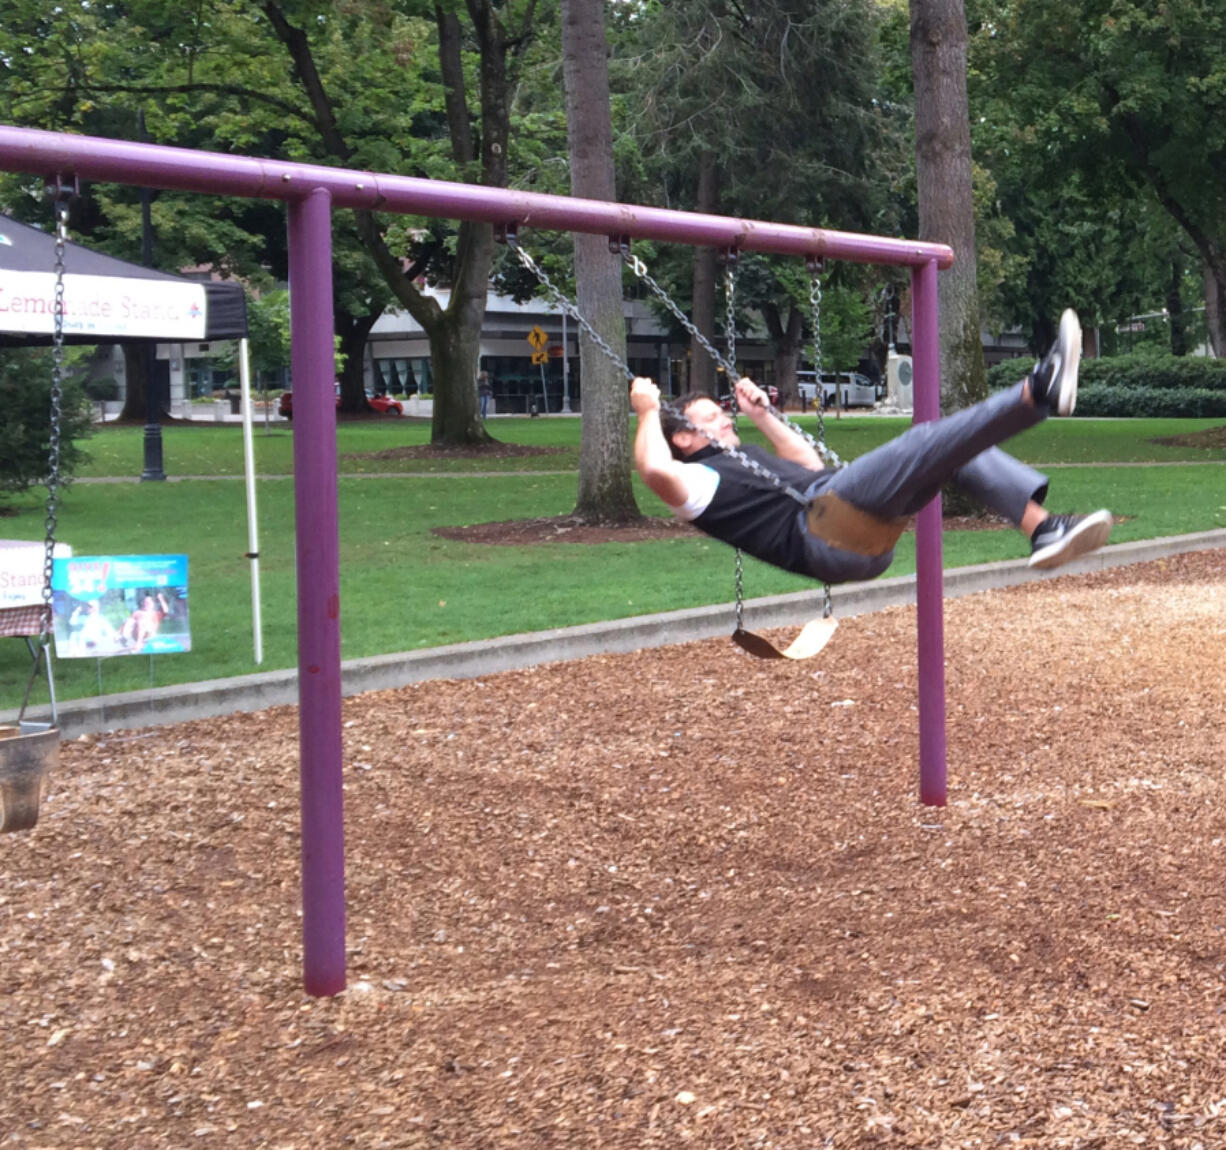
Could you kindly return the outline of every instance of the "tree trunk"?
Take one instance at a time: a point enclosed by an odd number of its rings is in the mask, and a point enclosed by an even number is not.
[[[446,311],[416,288],[399,255],[389,251],[372,212],[354,212],[361,238],[399,302],[422,327],[430,341],[435,395],[430,443],[439,446],[478,446],[493,442],[480,418],[477,385],[480,337],[493,255],[493,232],[490,224],[463,223],[459,229],[451,300]],[[467,0],[465,6],[479,44],[480,125],[480,157],[477,153],[467,104],[462,36],[458,13],[437,3],[434,10],[439,39],[439,68],[445,92],[445,109],[454,160],[460,169],[488,186],[506,187],[510,97],[507,70],[508,43],[497,0]],[[306,31],[290,24],[276,0],[264,0],[263,9],[291,55],[298,78],[308,95],[324,145],[332,156],[347,163],[352,155],[313,59]],[[531,3],[522,18],[520,51],[531,24],[535,5]]]
[[[1216,270],[1213,263],[1208,257],[1202,260],[1203,281],[1205,290],[1206,320],[1210,348],[1214,358],[1221,358],[1226,355],[1226,321],[1223,313],[1226,306],[1226,261],[1219,252]]]
[[[579,198],[615,200],[611,120],[603,0],[562,0],[562,35],[572,193]],[[582,384],[582,419],[579,488],[575,514],[587,520],[606,522],[632,522],[640,517],[631,486],[627,381],[621,371],[582,334],[580,341]],[[625,361],[626,338],[620,261],[603,237],[574,235],[578,311]]]
[[[1167,311],[1169,326],[1170,352],[1175,356],[1186,356],[1188,352],[1186,322],[1183,311],[1182,294],[1182,282],[1184,269],[1182,263],[1176,259],[1170,263],[1165,305]]]
[[[942,410],[948,413],[987,397],[978,295],[968,99],[966,81],[967,29],[963,0],[910,0],[912,63],[916,112],[916,141],[920,239],[952,246],[956,264],[939,276]]]
[[[344,359],[344,367],[340,373],[341,396],[340,411],[348,413],[360,413],[365,411],[367,406],[365,394],[364,357],[368,336],[381,312],[359,316],[354,316],[338,309],[335,313],[335,322],[340,341],[340,352]]]
[[[804,343],[804,322],[800,311],[794,307],[789,308],[787,324],[784,325],[776,304],[770,303],[761,310],[772,342],[776,375],[776,384],[780,393],[780,408],[799,403],[796,375]]]
[[[467,222],[460,225],[456,264],[458,270],[448,307],[439,314],[437,322],[426,328],[431,343],[431,363],[434,380],[431,444],[451,446],[476,445],[493,442],[480,415],[477,381],[480,356],[480,341],[493,256],[494,243],[492,225]]]
[[[719,252],[712,247],[695,247],[693,257],[691,319],[695,326],[711,343],[715,344],[715,307]],[[717,157],[713,151],[705,150],[700,154],[696,202],[696,211],[714,215],[719,209],[719,171]],[[716,365],[698,341],[692,337],[689,358],[689,388],[714,395],[716,386]]]
[[[153,384],[147,377],[148,373],[146,349],[145,344],[127,343],[122,346],[124,360],[125,382],[125,394],[123,407],[118,418],[123,421],[146,422],[146,400],[147,388]]]

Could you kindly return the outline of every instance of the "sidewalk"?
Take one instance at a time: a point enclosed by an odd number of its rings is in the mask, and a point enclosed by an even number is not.
[[[548,663],[729,636],[734,622],[731,604],[716,605],[356,660],[342,664],[343,692],[346,696],[440,678],[472,678]],[[61,733],[67,738],[100,731],[159,725],[298,703],[296,668],[219,680],[60,702]],[[1031,570],[1023,559],[948,570],[943,577],[946,599],[1003,587],[1150,561],[1192,551],[1226,548],[1226,529],[1114,545],[1050,573]],[[835,616],[845,618],[916,602],[914,575],[839,586],[833,592]],[[746,626],[752,630],[798,626],[821,614],[823,593],[820,587],[811,591],[751,600],[745,604]],[[0,713],[0,723],[15,722],[17,710]]]

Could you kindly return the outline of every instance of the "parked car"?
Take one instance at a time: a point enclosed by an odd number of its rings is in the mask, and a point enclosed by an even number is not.
[[[773,385],[768,385],[763,389],[767,392],[770,403],[774,406],[778,407],[780,395],[778,388]],[[731,411],[733,407],[733,395],[730,394],[719,398],[718,403],[721,408],[726,411]]]
[[[400,416],[403,415],[403,404],[387,395],[375,395],[368,391],[365,394],[367,406],[376,412]],[[291,391],[284,391],[281,395],[278,405],[278,413],[287,420],[293,420],[293,400]],[[336,397],[336,405],[339,410],[341,402],[341,395],[338,387]]]
[[[873,406],[879,398],[878,389],[868,377],[858,372],[822,373],[822,405],[828,407],[834,404],[837,392],[842,407]],[[797,377],[799,395],[810,404],[815,404],[817,393],[817,384],[814,371],[798,371]]]

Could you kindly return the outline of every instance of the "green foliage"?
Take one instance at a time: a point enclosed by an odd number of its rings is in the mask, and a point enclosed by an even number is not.
[[[1226,418],[1226,387],[1218,389],[1187,387],[1144,387],[1095,385],[1078,388],[1077,415],[1086,417],[1167,418]]]
[[[1135,355],[1083,360],[1079,374],[1077,415],[1082,417],[1115,418],[1226,418],[1226,361],[1197,357]],[[994,366],[989,372],[989,386],[994,390],[1010,386],[1032,369],[1034,359],[1016,359]]]
[[[51,422],[52,361],[50,352],[43,350],[7,349],[0,352],[0,410],[5,414],[0,426],[0,495],[20,493],[45,480],[48,474]],[[66,482],[86,457],[78,442],[89,435],[92,429],[87,402],[79,385],[67,381],[63,386],[60,449],[61,482]]]
[[[291,351],[291,334],[289,293],[283,289],[248,298],[248,319],[251,362],[252,372],[270,371],[289,366]]]
[[[1226,391],[1226,361],[1194,356],[1188,357],[1136,355],[1108,357],[1082,360],[1079,370],[1078,408],[1080,414],[1085,388],[1119,389],[1188,390]],[[1028,373],[1034,366],[1034,358],[1018,358],[994,366],[989,372],[989,385],[994,391],[1010,385]]]
[[[1226,240],[1226,198],[1220,174],[1226,167],[1226,64],[1220,48],[1226,36],[1226,12],[1221,5],[1182,0],[1156,6],[1136,0],[1096,0],[1072,7],[1063,0],[979,0],[968,5],[971,39],[970,91],[976,155],[991,169],[999,187],[997,214],[1011,222],[1015,233],[1006,246],[1014,262],[999,286],[1005,315],[1031,317],[1055,314],[1066,302],[1077,307],[1089,321],[1113,320],[1162,305],[1171,270],[1200,261]],[[1045,321],[1038,320],[1035,335],[1047,335]]]
[[[84,384],[83,389],[86,396],[90,399],[96,401],[114,401],[120,399],[120,390],[117,381],[110,377],[87,380]]]

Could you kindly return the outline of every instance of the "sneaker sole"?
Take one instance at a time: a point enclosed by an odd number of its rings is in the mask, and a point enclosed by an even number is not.
[[[1033,568],[1048,569],[1060,566],[1101,547],[1108,541],[1113,525],[1113,517],[1109,511],[1101,510],[1088,516],[1073,529],[1056,542],[1034,553],[1029,560],[1028,566]]]
[[[1061,316],[1057,341],[1061,351],[1061,377],[1057,391],[1058,399],[1054,410],[1058,416],[1068,416],[1072,414],[1076,405],[1078,373],[1082,347],[1082,330],[1077,316],[1073,309],[1065,309]]]

